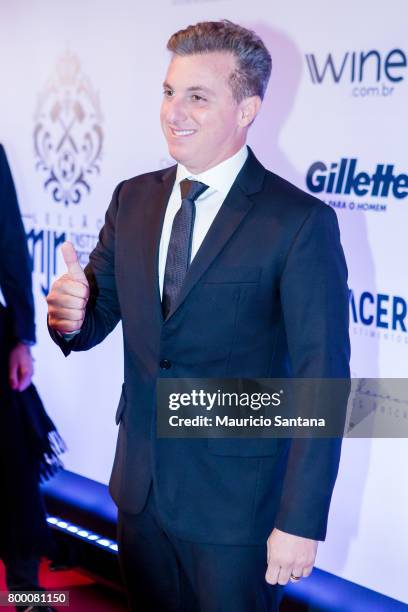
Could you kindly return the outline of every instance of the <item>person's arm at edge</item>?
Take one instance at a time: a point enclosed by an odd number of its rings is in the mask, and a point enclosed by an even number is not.
[[[11,173],[3,146],[0,144],[0,185],[1,189],[0,224],[0,284],[11,319],[13,337],[15,342],[30,345],[36,342],[34,311],[34,303],[32,291],[31,266],[27,247],[26,236],[20,212],[15,188]]]

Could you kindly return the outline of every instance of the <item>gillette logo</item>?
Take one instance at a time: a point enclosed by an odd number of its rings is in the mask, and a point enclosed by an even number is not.
[[[314,162],[310,167],[306,176],[306,184],[309,191],[315,194],[323,193],[362,196],[370,196],[384,198],[392,196],[398,199],[405,199],[408,194],[408,175],[404,173],[395,174],[393,164],[378,164],[372,173],[357,170],[357,158],[343,158],[338,162],[327,165],[321,161]]]

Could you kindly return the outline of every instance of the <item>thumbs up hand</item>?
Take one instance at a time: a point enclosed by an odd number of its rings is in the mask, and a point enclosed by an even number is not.
[[[61,246],[64,260],[67,267],[67,273],[62,276],[53,283],[51,290],[47,297],[48,309],[48,323],[50,327],[61,333],[69,333],[80,329],[84,320],[86,307],[89,296],[89,285],[84,272],[79,263],[77,255],[73,246],[70,242],[66,242]]]

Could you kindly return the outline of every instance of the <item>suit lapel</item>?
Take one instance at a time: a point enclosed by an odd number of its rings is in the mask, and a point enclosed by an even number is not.
[[[158,262],[160,241],[165,214],[176,176],[176,165],[165,171],[157,180],[152,189],[146,191],[146,202],[144,207],[144,222],[142,226],[143,235],[141,236],[144,247],[144,256],[146,271],[146,285],[147,295],[153,296],[152,297],[155,308],[159,310],[161,320],[162,315],[158,271]]]
[[[249,155],[216,216],[188,270],[178,298],[169,313],[166,321],[172,316],[184,301],[192,289],[237,229],[253,206],[253,200],[248,196],[261,190],[266,169],[258,162],[250,148]]]

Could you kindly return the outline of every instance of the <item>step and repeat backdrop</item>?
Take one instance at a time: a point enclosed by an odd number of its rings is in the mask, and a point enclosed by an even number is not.
[[[116,438],[114,416],[123,377],[122,340],[120,325],[106,341],[91,352],[64,358],[47,335],[45,297],[54,279],[65,271],[59,247],[65,239],[72,241],[84,266],[95,244],[113,188],[122,179],[172,164],[159,125],[162,84],[169,58],[165,48],[169,34],[198,20],[227,18],[254,29],[261,35],[273,55],[273,72],[262,111],[251,130],[249,142],[260,160],[269,168],[325,201],[337,211],[349,269],[352,370],[353,377],[408,377],[408,282],[406,270],[408,235],[408,69],[407,6],[405,0],[391,0],[386,3],[312,0],[308,3],[274,3],[269,0],[158,0],[147,2],[94,0],[57,3],[47,0],[0,0],[0,140],[6,149],[13,172],[32,257],[38,336],[35,381],[47,408],[67,442],[66,468],[102,482],[108,482]],[[327,541],[319,547],[318,567],[408,603],[408,583],[401,578],[408,561],[407,510],[408,506],[407,439],[346,439],[333,502]],[[396,425],[407,423],[408,407],[391,393],[370,397],[375,407]]]

